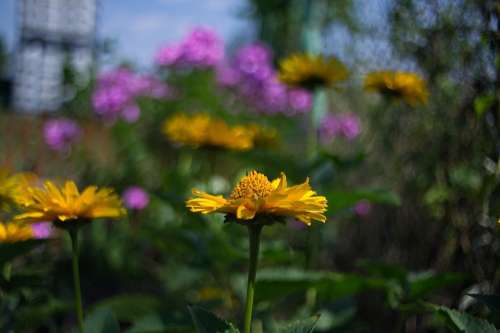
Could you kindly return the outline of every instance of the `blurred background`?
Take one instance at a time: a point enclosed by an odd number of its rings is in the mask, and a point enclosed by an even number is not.
[[[114,186],[129,209],[129,216],[122,221],[92,223],[85,231],[82,241],[81,268],[85,308],[89,316],[103,308],[111,308],[123,332],[192,332],[187,304],[198,304],[233,322],[241,323],[248,246],[245,229],[224,221],[222,216],[200,216],[189,213],[183,204],[194,188],[227,195],[244,173],[255,168],[276,179],[283,170],[294,185],[309,177],[314,188],[329,199],[328,222],[307,227],[292,220],[265,230],[257,289],[256,332],[274,332],[282,323],[320,313],[317,332],[446,332],[446,322],[418,308],[423,301],[455,308],[498,324],[500,319],[472,294],[497,294],[500,276],[498,239],[500,155],[500,2],[496,0],[239,0],[235,1],[155,0],[149,1],[87,0],[1,0],[0,5],[0,166],[10,172],[31,171],[43,177],[76,179],[80,185]],[[68,332],[74,324],[68,240],[54,230],[51,238],[8,262],[0,260],[5,273],[1,285],[0,332]],[[280,60],[296,52],[313,52],[336,57],[349,68],[350,79],[322,94],[286,86],[277,80]],[[167,121],[178,115],[203,114],[233,127],[241,125],[259,128],[250,147],[186,142],[172,134]],[[379,70],[412,71],[425,79],[429,100],[416,107],[390,97],[366,92],[362,87],[365,74]],[[190,120],[177,126],[201,131],[207,130]]]

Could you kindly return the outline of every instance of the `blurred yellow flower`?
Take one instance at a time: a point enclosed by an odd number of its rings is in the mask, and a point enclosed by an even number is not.
[[[43,221],[62,222],[76,220],[87,220],[95,218],[117,218],[126,214],[119,197],[109,188],[103,188],[99,189],[95,186],[87,186],[81,194],[73,181],[66,181],[64,185],[60,187],[49,181],[45,181],[44,185],[40,187],[28,187],[18,201],[19,205],[26,211],[13,219],[20,221],[35,222]]]
[[[278,216],[287,216],[294,217],[308,225],[314,220],[321,222],[326,222],[325,214],[327,206],[327,199],[323,196],[318,196],[311,188],[307,179],[304,183],[299,185],[288,187],[285,174],[281,172],[281,176],[271,182],[265,175],[254,170],[240,180],[232,192],[228,200],[221,195],[213,195],[194,189],[192,194],[196,196],[185,203],[192,212],[206,214],[215,212],[226,213],[234,216],[240,220],[253,220],[257,215]]]
[[[302,54],[295,54],[283,59],[280,63],[279,78],[282,82],[291,86],[312,89],[323,86],[332,87],[339,82],[347,79],[349,75],[348,69],[341,61],[334,57],[323,57],[322,55]]]
[[[400,98],[412,107],[416,107],[419,104],[427,104],[429,93],[424,79],[419,74],[411,72],[395,71],[376,71],[367,74],[364,81],[364,87],[366,91],[374,91],[390,97]]]
[[[15,203],[19,197],[27,187],[35,183],[37,179],[37,176],[31,173],[17,173],[13,174],[9,173],[6,169],[0,168],[0,208],[6,208],[10,204]]]
[[[207,114],[201,113],[192,115],[182,114],[177,114],[166,120],[163,125],[163,132],[169,140],[176,143],[196,147],[205,146],[223,148],[233,150],[248,150],[253,148],[259,139],[267,138],[276,134],[257,125],[241,125],[231,126],[221,119],[214,118]]]
[[[13,223],[0,223],[0,243],[10,243],[28,240],[34,238],[33,230],[31,226]]]

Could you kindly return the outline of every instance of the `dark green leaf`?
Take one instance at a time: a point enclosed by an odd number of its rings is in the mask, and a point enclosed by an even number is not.
[[[271,270],[263,270],[258,273],[256,287],[256,301],[275,301],[291,294],[299,292],[304,292],[310,288],[314,288],[318,289],[318,294],[325,298],[334,299],[352,295],[366,289],[383,288],[388,287],[383,279],[364,277],[354,274],[343,274],[328,272],[313,272],[289,269],[275,269]]]
[[[170,318],[156,314],[151,314],[153,315],[148,315],[136,321],[132,327],[126,332],[129,333],[163,333],[167,332],[172,333],[192,333],[192,329],[191,324],[180,323],[178,319]]]
[[[235,333],[239,332],[232,324],[203,309],[199,307],[194,306],[190,306],[189,309],[191,315],[197,332],[200,333]]]
[[[347,191],[331,191],[326,194],[328,201],[329,205],[328,209],[329,213],[331,213],[352,207],[361,200],[365,200],[373,203],[382,204],[395,205],[397,206],[401,204],[400,198],[396,193],[386,190],[378,190],[362,190],[349,192]]]
[[[19,256],[26,254],[34,248],[39,245],[44,243],[44,240],[29,240],[25,241],[12,243],[4,243],[0,244],[0,266],[2,266],[7,262]]]
[[[470,296],[480,301],[490,308],[490,310],[496,311],[500,311],[500,296],[495,295],[481,294],[468,294],[468,296]]]
[[[125,295],[121,295],[106,299],[94,306],[95,309],[102,308],[110,308],[117,318],[122,321],[133,321],[143,317],[150,313],[152,313],[159,309],[160,305],[160,301],[156,298],[148,295],[132,294]]]
[[[497,333],[497,329],[490,323],[485,320],[475,317],[465,313],[461,312],[442,306],[432,306],[435,313],[445,318],[446,321],[450,328],[454,329],[454,332],[467,333]]]
[[[279,333],[309,333],[313,332],[314,328],[316,325],[320,317],[320,315],[316,315],[314,316],[306,319],[293,322],[278,330]]]
[[[107,308],[100,308],[90,314],[85,320],[84,325],[84,333],[120,333],[119,325],[111,309]]]
[[[414,299],[420,298],[429,294],[437,289],[443,288],[457,284],[461,283],[465,280],[465,276],[463,274],[453,273],[448,273],[436,274],[429,272],[421,274],[409,277],[409,298]]]

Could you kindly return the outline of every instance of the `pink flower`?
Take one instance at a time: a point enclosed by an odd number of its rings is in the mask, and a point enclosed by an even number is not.
[[[310,111],[312,104],[312,97],[311,93],[304,89],[293,89],[289,91],[288,99],[291,109],[299,113],[302,113]]]
[[[372,206],[371,203],[365,200],[360,200],[354,207],[354,212],[359,216],[364,216],[368,215],[371,211],[372,210]]]
[[[40,223],[35,223],[31,226],[33,233],[35,239],[46,239],[52,237],[53,233],[52,223],[48,222],[38,222]]]
[[[51,149],[58,151],[65,151],[69,149],[73,143],[79,139],[81,135],[81,130],[78,124],[74,121],[67,118],[57,118],[46,121],[43,127],[43,131],[45,142]]]
[[[141,210],[145,208],[149,203],[149,196],[146,191],[144,191],[141,187],[135,186],[131,186],[124,191],[122,195],[122,199],[126,207],[133,210]]]
[[[97,86],[92,95],[92,102],[94,110],[98,115],[109,121],[114,121],[120,117],[129,122],[134,122],[138,120],[140,116],[140,109],[135,103],[135,98],[143,96],[162,99],[171,97],[171,92],[167,85],[153,77],[148,75],[139,75],[126,68],[118,68],[111,71],[105,72],[100,75],[97,80]]]
[[[210,68],[215,66],[223,60],[224,56],[224,44],[215,31],[209,28],[201,27],[197,27],[190,32],[183,41],[179,43],[166,45],[161,48],[157,53],[155,57],[156,64],[163,66],[183,67]]]
[[[320,138],[322,142],[326,143],[330,142],[333,138],[342,137],[348,140],[352,140],[358,137],[361,131],[361,125],[360,120],[358,116],[352,113],[345,113],[343,114],[329,114],[324,117],[321,122],[319,129]]]

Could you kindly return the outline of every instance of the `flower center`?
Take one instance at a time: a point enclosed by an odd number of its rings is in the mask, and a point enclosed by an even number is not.
[[[246,198],[263,198],[270,194],[274,189],[270,181],[265,175],[253,170],[246,176],[241,179],[232,192],[230,196],[230,200],[234,200]]]

